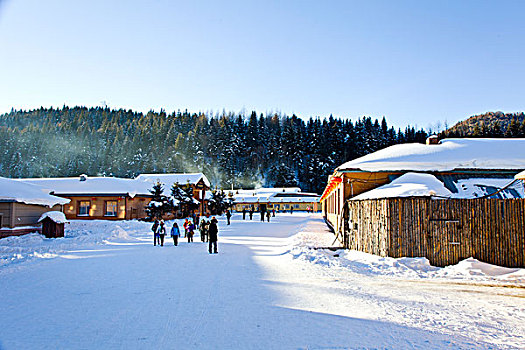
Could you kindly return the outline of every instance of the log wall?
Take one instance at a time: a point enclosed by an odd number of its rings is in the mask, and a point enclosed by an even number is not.
[[[400,257],[427,257],[432,265],[439,266],[451,265],[471,256],[487,263],[510,267],[525,267],[525,199],[460,199],[436,200],[421,198],[396,198],[375,200],[347,201],[347,210],[348,222],[345,226],[346,244],[348,248],[383,256]]]

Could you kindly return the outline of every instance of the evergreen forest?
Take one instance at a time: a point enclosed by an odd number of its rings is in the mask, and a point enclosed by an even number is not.
[[[204,113],[174,112],[168,115],[165,111],[142,113],[121,109],[75,107],[43,108],[28,111],[14,110],[0,116],[0,175],[6,177],[56,177],[77,176],[83,173],[93,176],[133,177],[142,173],[203,172],[217,188],[269,186],[299,186],[304,191],[321,193],[325,187],[327,178],[342,163],[397,143],[424,142],[428,134],[423,130],[408,126],[403,130],[392,128],[386,121],[365,117],[355,120],[331,117],[303,119],[278,113],[264,115],[253,112],[248,115],[224,112],[216,114]]]

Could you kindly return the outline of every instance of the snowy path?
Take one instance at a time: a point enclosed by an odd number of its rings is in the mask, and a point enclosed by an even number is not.
[[[105,223],[123,232],[122,239],[110,240],[104,244],[87,244],[83,247],[58,254],[59,258],[31,261],[7,266],[0,270],[0,349],[339,349],[444,349],[525,348],[525,290],[521,288],[488,287],[435,281],[411,281],[359,274],[346,269],[316,264],[290,255],[290,237],[299,231],[324,232],[324,227],[319,217],[299,214],[276,217],[271,223],[243,221],[236,215],[230,227],[220,222],[219,255],[208,255],[205,245],[197,239],[191,245],[183,241],[177,248],[167,243],[164,248],[152,246],[147,224],[135,222]],[[325,232],[327,242],[334,237]]]

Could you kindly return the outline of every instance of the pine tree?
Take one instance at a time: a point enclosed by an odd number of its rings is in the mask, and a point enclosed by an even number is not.
[[[511,137],[511,138],[515,137],[519,137],[520,133],[520,125],[516,119],[517,118],[513,117],[505,133],[505,137]]]
[[[146,207],[145,209],[149,219],[156,219],[154,218],[160,219],[166,213],[170,212],[171,208],[171,203],[167,196],[163,195],[163,187],[161,183],[157,182],[153,187],[153,188],[149,190],[153,197]]]
[[[186,217],[195,210],[198,209],[199,205],[194,198],[193,194],[193,190],[190,184],[182,185],[178,183],[174,183],[171,189],[171,193],[173,204],[173,212],[176,216],[177,212],[182,213],[182,217]]]
[[[525,138],[525,117],[523,121],[521,124],[519,133],[519,137],[521,138]]]
[[[230,208],[233,204],[231,198],[228,198],[224,191],[222,190],[213,190],[210,198],[208,202],[208,207],[213,214],[220,215],[225,211]]]
[[[503,131],[502,131],[500,123],[497,121],[493,124],[492,137],[496,138],[503,137]]]

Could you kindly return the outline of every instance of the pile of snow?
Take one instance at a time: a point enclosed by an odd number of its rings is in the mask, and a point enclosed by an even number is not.
[[[336,169],[340,170],[389,171],[446,171],[458,169],[525,169],[525,139],[443,139],[440,144],[428,145],[416,143],[395,145],[345,163]]]
[[[61,212],[57,211],[51,211],[43,214],[41,216],[38,221],[38,222],[42,222],[45,218],[50,218],[53,222],[58,223],[58,224],[67,223],[67,220],[65,214]]]
[[[88,221],[80,220],[71,220],[65,231],[65,237],[59,238],[47,238],[42,235],[35,233],[19,236],[13,236],[0,239],[0,268],[35,259],[46,259],[60,257],[67,258],[69,251],[107,244],[123,243],[127,244],[134,243],[140,243],[139,235],[150,231],[151,223],[134,220],[130,221],[126,221],[92,220]]]
[[[134,245],[151,244],[153,238],[146,235],[146,244],[144,234],[150,234],[152,223],[135,220],[118,221],[108,220],[70,220],[68,225],[65,229],[65,237],[57,238],[48,238],[37,233],[33,233],[20,236],[13,236],[0,239],[0,268],[5,267],[34,259],[67,258],[71,256],[69,252],[80,249],[87,249],[99,247],[105,245]],[[184,219],[166,221],[166,228],[168,233],[176,220],[182,232]]]
[[[0,200],[5,201],[13,201],[27,204],[40,205],[51,207],[58,204],[67,204],[71,200],[50,195],[46,189],[40,186],[11,179],[0,177]]]
[[[453,194],[446,188],[442,182],[432,175],[428,174],[414,173],[406,173],[390,183],[358,195],[352,198],[352,200],[359,200],[398,197],[421,197],[430,196],[449,197]]]
[[[335,237],[330,232],[313,231],[303,231],[290,238],[291,246],[289,254],[295,259],[325,266],[329,268],[341,268],[359,274],[367,276],[386,276],[399,279],[433,280],[437,281],[450,280],[467,283],[483,283],[500,284],[525,285],[525,268],[507,268],[485,263],[471,257],[456,264],[442,268],[431,265],[428,259],[423,257],[411,258],[404,257],[400,258],[383,257],[354,250],[339,249],[335,250],[314,248],[315,247],[330,247],[329,241]]]
[[[525,180],[525,171],[523,171],[519,173],[515,176],[515,179],[518,179]]]

